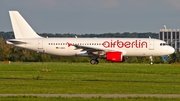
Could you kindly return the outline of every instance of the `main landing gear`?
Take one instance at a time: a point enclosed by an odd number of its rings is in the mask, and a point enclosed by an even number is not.
[[[150,58],[150,65],[151,65],[155,64],[153,63],[153,59],[152,56],[148,57]]]
[[[98,64],[100,62],[96,59],[91,59],[90,63],[93,64]]]

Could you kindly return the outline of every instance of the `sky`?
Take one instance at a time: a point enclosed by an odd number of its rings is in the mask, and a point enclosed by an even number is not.
[[[12,31],[12,28],[10,20],[8,11],[13,10],[18,10],[21,14],[31,26],[37,33],[61,33],[88,34],[95,33],[93,34],[112,33],[121,32],[119,33],[128,32],[136,32],[140,33],[145,32],[154,32],[158,33],[161,28],[166,24],[167,28],[176,29],[180,28],[180,0],[0,0],[0,31]]]

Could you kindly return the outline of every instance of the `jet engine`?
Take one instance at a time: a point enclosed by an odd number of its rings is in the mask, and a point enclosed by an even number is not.
[[[106,59],[107,61],[118,62],[124,62],[125,60],[125,58],[122,54],[122,52],[106,52]]]

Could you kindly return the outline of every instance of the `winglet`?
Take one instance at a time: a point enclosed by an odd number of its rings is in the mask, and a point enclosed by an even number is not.
[[[27,38],[43,38],[39,36],[30,26],[21,15],[18,11],[9,11],[11,21],[12,25],[12,26],[14,33],[16,39]]]

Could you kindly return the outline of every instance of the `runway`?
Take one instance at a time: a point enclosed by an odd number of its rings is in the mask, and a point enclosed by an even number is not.
[[[0,94],[0,97],[11,97],[22,96],[29,97],[27,96],[38,97],[56,97],[71,98],[134,98],[141,97],[145,98],[143,97],[148,98],[148,97],[155,98],[180,98],[180,94]]]

